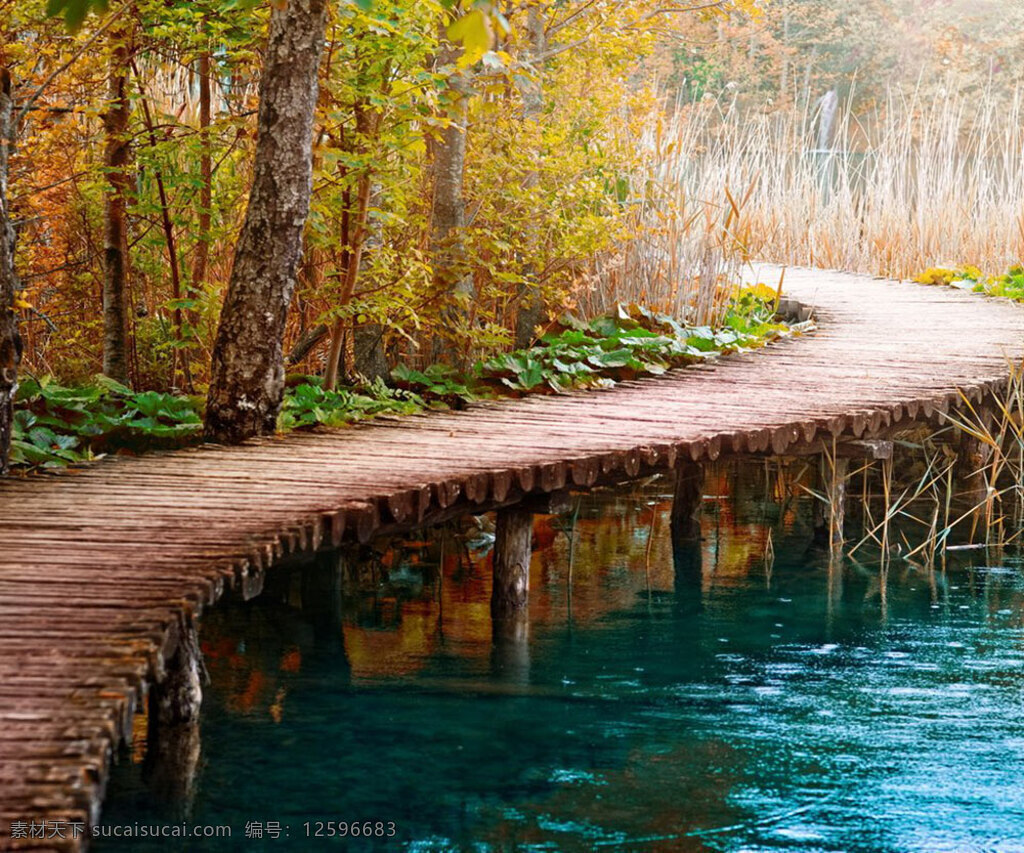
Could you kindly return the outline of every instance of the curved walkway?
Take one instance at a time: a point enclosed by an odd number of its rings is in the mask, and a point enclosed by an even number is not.
[[[761,351],[597,392],[482,405],[464,413],[440,413],[260,441],[241,448],[214,447],[105,461],[70,475],[0,484],[0,849],[74,849],[71,839],[10,839],[11,821],[89,821],[97,817],[113,746],[131,735],[133,710],[147,683],[162,676],[164,662],[175,648],[182,618],[217,600],[228,585],[256,593],[266,566],[283,553],[455,513],[513,502],[525,494],[624,478],[671,467],[682,453],[698,461],[731,452],[783,452],[826,435],[868,435],[911,419],[934,418],[960,402],[958,388],[975,400],[1007,379],[1008,361],[1024,354],[1024,311],[1017,305],[956,291],[813,270],[788,270],[784,288],[791,297],[815,308],[820,331]]]

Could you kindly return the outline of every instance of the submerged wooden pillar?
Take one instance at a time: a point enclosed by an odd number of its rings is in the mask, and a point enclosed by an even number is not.
[[[700,540],[700,523],[699,518],[703,493],[704,472],[703,465],[685,459],[676,465],[676,478],[673,502],[670,520],[673,542],[677,541]]]
[[[533,511],[520,505],[498,510],[497,515],[493,564],[493,581],[491,605],[492,617],[502,618],[524,611],[528,603],[529,583],[529,569],[532,552]]]
[[[301,568],[301,597],[303,614],[312,623],[316,645],[322,647],[343,647],[342,620],[342,596],[344,576],[348,561],[343,551],[330,551],[317,554],[314,560]]]
[[[503,680],[526,683],[529,676],[529,625],[528,616],[529,570],[532,553],[533,511],[529,506],[518,505],[499,510],[497,516],[493,565],[493,581],[491,605],[492,621],[492,670]]]
[[[703,466],[688,459],[677,464],[673,504],[670,519],[670,527],[673,557],[674,587],[677,607],[688,613],[700,612],[702,599],[702,553],[700,513],[703,496],[704,473]]]
[[[201,752],[199,717],[202,698],[202,685],[206,672],[202,659],[195,622],[191,617],[184,617],[179,626],[180,636],[176,651],[165,664],[165,677],[150,688],[148,699],[148,719],[147,746],[144,774],[152,790],[162,798],[172,802],[184,814],[190,811]]]
[[[491,668],[492,674],[499,679],[510,683],[525,684],[529,682],[530,665],[529,624],[527,609],[525,607],[516,611],[498,616],[492,619],[492,635]]]
[[[194,801],[201,754],[200,726],[198,721],[160,729],[158,735],[154,737],[154,722],[150,716],[150,730],[145,758],[142,766],[143,778],[152,794],[162,802],[170,803],[172,813],[183,818],[189,815]]]
[[[160,726],[174,726],[198,721],[202,697],[202,683],[205,672],[195,621],[190,617],[184,617],[179,625],[180,638],[174,653],[165,664],[165,677],[149,691],[149,709],[151,721]]]
[[[690,538],[678,535],[673,530],[672,543],[674,589],[677,609],[690,613],[700,612],[702,605],[703,575],[703,559],[702,544],[699,538]]]

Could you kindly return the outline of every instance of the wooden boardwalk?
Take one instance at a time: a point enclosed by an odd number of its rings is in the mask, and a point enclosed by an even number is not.
[[[682,454],[698,461],[733,452],[782,453],[832,435],[866,436],[913,419],[941,420],[942,412],[959,404],[958,388],[974,399],[1006,381],[1009,358],[1019,359],[1024,349],[1024,309],[950,289],[888,282],[835,273],[789,270],[786,293],[815,308],[820,331],[761,351],[599,392],[484,405],[462,413],[440,413],[255,442],[242,448],[215,447],[108,460],[70,475],[0,483],[0,849],[75,849],[76,842],[53,839],[11,840],[11,821],[95,821],[114,746],[131,733],[133,710],[147,683],[162,676],[164,662],[176,646],[182,617],[215,602],[229,586],[257,592],[265,569],[280,555],[473,509],[508,504],[528,493],[594,484],[670,468]]]

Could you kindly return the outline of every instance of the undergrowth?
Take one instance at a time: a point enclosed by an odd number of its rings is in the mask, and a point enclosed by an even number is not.
[[[10,463],[17,466],[53,468],[90,460],[100,455],[129,448],[136,451],[176,447],[195,442],[201,433],[200,399],[150,391],[136,392],[103,376],[97,376],[89,386],[63,387],[48,377],[22,379],[15,406]]]
[[[975,266],[967,265],[956,268],[932,267],[914,277],[913,281],[924,284],[950,286],[992,296],[1009,298],[1018,301],[1024,301],[1024,266],[1018,265],[1010,267],[1006,273],[1001,275],[988,276]]]
[[[465,374],[439,363],[420,371],[401,366],[393,371],[391,385],[380,380],[334,391],[323,389],[320,377],[299,377],[287,390],[278,423],[281,431],[343,425],[383,415],[407,415],[429,408],[461,408],[474,400],[612,386],[617,382],[665,371],[738,351],[757,348],[781,337],[806,331],[811,324],[786,325],[775,318],[775,292],[761,285],[735,291],[725,325],[719,328],[685,326],[669,316],[658,314],[638,305],[621,306],[588,322],[567,315],[532,348],[498,355],[477,363]],[[10,463],[22,469],[58,469],[89,461],[109,453],[168,449],[197,444],[202,436],[202,398],[147,391],[137,392],[99,375],[89,386],[64,387],[51,378],[25,377],[18,391]]]

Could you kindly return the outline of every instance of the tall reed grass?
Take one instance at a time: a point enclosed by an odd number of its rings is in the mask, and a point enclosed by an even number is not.
[[[714,319],[726,300],[722,284],[736,279],[749,260],[840,269],[905,279],[930,266],[973,264],[993,274],[1024,258],[1024,99],[1018,91],[1012,97],[941,95],[926,100],[918,91],[891,90],[870,110],[854,115],[848,104],[841,109],[830,150],[814,149],[818,118],[814,111],[764,112],[708,99],[675,106],[669,119],[648,130],[641,144],[647,155],[645,169],[635,176],[638,239],[599,271],[607,292],[620,300],[641,299],[704,322]]]

